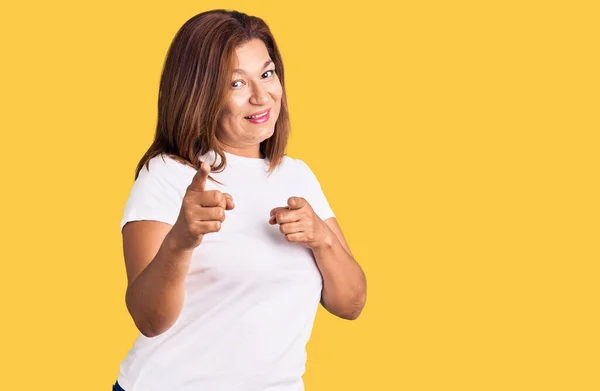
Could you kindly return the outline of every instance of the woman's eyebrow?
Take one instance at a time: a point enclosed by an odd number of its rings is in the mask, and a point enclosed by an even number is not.
[[[233,72],[236,73],[244,74],[247,73],[243,70],[238,68],[236,70],[235,68]],[[263,66],[263,69],[270,65],[270,64],[274,62],[271,60],[269,60],[265,62]]]

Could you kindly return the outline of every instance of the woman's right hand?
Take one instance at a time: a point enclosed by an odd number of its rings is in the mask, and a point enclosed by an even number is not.
[[[232,197],[227,193],[223,193],[218,190],[205,190],[206,182],[211,170],[210,165],[206,163],[201,163],[201,166],[192,180],[191,184],[187,188],[178,218],[170,233],[179,250],[192,250],[201,244],[204,235],[208,233],[220,231],[221,224],[225,219],[225,210],[231,210],[235,207]]]

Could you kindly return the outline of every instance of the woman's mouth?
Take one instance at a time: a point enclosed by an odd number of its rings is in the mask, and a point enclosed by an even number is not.
[[[267,110],[253,114],[254,115],[243,117],[248,120],[249,120],[249,122],[256,124],[260,124],[268,121],[270,117],[270,109],[267,109]]]

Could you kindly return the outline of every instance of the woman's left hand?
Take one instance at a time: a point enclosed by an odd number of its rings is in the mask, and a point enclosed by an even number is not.
[[[300,243],[306,247],[314,250],[326,244],[330,234],[330,230],[326,223],[318,217],[310,205],[304,198],[298,197],[290,197],[288,200],[288,207],[278,207],[271,210],[270,213],[269,225],[280,224],[280,233],[284,234],[287,241]]]

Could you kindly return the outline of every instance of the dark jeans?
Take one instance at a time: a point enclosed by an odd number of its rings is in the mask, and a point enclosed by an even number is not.
[[[119,385],[118,381],[113,385],[112,391],[126,391]]]

